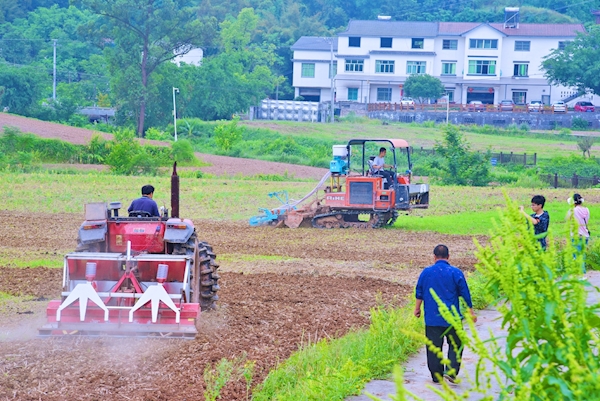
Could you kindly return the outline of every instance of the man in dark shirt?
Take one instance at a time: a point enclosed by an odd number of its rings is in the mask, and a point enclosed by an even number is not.
[[[427,347],[427,364],[434,382],[438,384],[443,376],[453,384],[460,370],[462,354],[462,343],[455,330],[441,315],[437,303],[433,297],[432,290],[451,311],[453,307],[460,313],[459,297],[463,297],[475,322],[477,321],[472,308],[472,301],[465,277],[461,270],[448,264],[449,252],[447,246],[439,244],[434,249],[434,264],[424,269],[419,277],[416,288],[416,302],[414,314],[418,319],[421,315],[421,305],[423,304],[425,322],[426,336],[438,349],[442,350],[445,337],[449,348],[447,354],[451,365],[445,367],[436,353]]]
[[[546,238],[550,220],[548,212],[543,210],[545,203],[545,197],[541,195],[537,195],[532,198],[531,203],[531,207],[534,214],[528,215],[524,210],[523,206],[519,207],[521,211],[534,226],[534,234],[538,237],[541,247],[545,250],[547,246]]]
[[[135,215],[135,212],[146,212],[152,217],[156,216],[160,217],[158,209],[157,204],[153,199],[154,187],[150,185],[143,186],[141,191],[142,197],[134,200],[128,209],[129,215]]]

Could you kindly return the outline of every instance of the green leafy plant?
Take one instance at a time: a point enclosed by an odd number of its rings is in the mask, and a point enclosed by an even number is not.
[[[215,401],[220,395],[221,390],[230,379],[234,373],[235,367],[233,363],[225,358],[222,358],[214,369],[210,363],[205,367],[204,374],[204,379],[206,387],[204,394],[205,401]]]
[[[231,121],[226,123],[222,123],[218,125],[215,129],[215,142],[219,149],[227,153],[237,142],[239,142],[242,138],[243,127],[238,127],[239,118],[236,118]]]
[[[572,129],[576,131],[585,131],[589,129],[589,126],[588,121],[580,117],[574,117],[572,120]]]
[[[438,182],[448,185],[464,185],[483,186],[487,185],[490,180],[490,150],[484,154],[470,151],[470,148],[463,135],[456,126],[450,125],[445,125],[441,128],[444,133],[444,140],[441,142],[436,142],[435,149],[436,153],[442,157],[442,163],[432,163],[432,167],[437,168],[431,172],[435,174]]]

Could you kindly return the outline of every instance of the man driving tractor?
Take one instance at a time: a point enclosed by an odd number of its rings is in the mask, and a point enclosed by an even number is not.
[[[380,175],[384,177],[387,181],[387,186],[384,186],[385,189],[389,189],[389,187],[393,185],[394,181],[394,173],[390,171],[385,170],[385,168],[393,168],[393,165],[385,164],[385,157],[388,150],[384,147],[379,148],[379,155],[374,158],[373,162],[372,167],[374,174]]]
[[[157,204],[153,199],[154,187],[151,185],[144,185],[141,190],[142,197],[138,198],[133,201],[128,209],[129,215],[135,214],[138,212],[145,214],[146,213],[151,217],[160,217],[160,216]]]

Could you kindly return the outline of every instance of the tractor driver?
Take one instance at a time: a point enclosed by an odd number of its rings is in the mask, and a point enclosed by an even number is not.
[[[137,212],[144,212],[148,213],[152,217],[159,217],[159,211],[156,203],[153,199],[154,187],[151,185],[144,185],[141,190],[142,197],[138,198],[133,201],[127,211],[131,214]]]
[[[384,189],[388,189],[393,183],[394,173],[390,171],[385,170],[385,168],[393,168],[393,165],[385,164],[385,157],[387,151],[385,147],[381,147],[379,151],[379,156],[374,158],[372,168],[375,173],[382,176],[387,179],[387,185],[388,186],[384,185]]]

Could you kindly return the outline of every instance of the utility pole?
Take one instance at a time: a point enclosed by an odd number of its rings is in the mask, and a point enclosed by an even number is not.
[[[333,43],[334,37],[330,38],[330,64],[331,86],[331,123],[334,123],[334,77],[335,75],[333,69]]]
[[[177,141],[177,132],[176,113],[176,93],[179,93],[179,89],[174,87],[173,88],[173,108],[174,128],[174,141]]]
[[[53,101],[56,101],[56,55],[57,39],[53,39]]]

